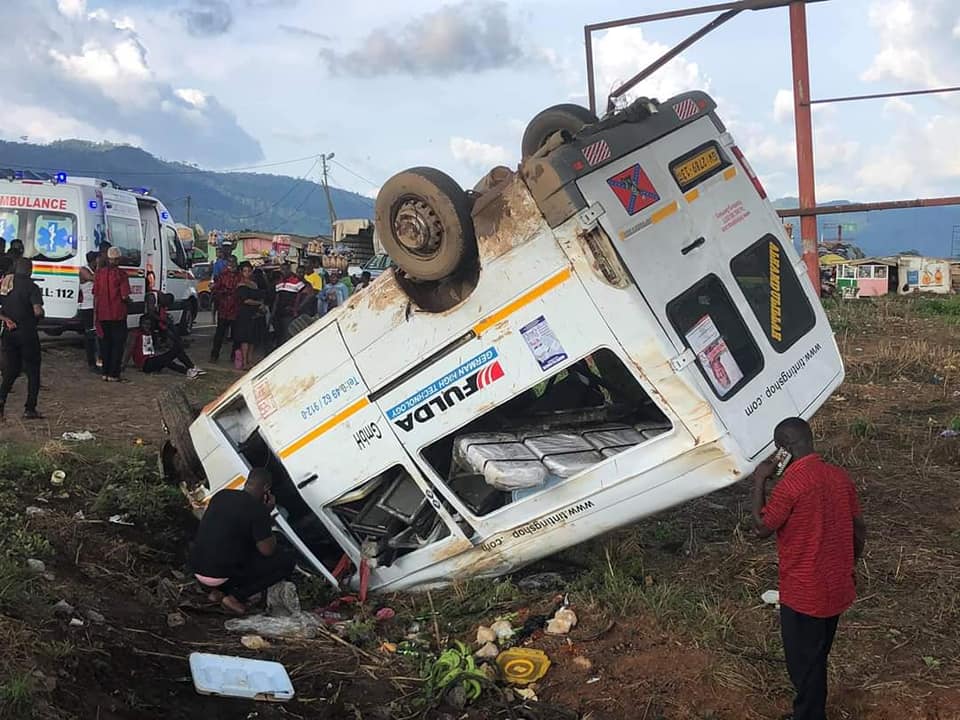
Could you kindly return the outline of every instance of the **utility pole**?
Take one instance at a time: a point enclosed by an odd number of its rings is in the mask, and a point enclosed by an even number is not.
[[[337,218],[330,190],[328,179],[328,167],[327,162],[335,157],[335,153],[321,154],[323,179],[323,185],[328,207],[328,215],[332,234],[333,225]]]
[[[191,214],[192,196],[187,194],[186,199],[186,225],[192,229],[193,227],[191,220]]]
[[[789,9],[792,56],[793,84],[798,172],[799,205],[802,210],[812,210],[816,207],[812,125],[810,98],[809,71],[805,1],[792,2]],[[817,215],[802,215],[800,219],[801,240],[804,260],[815,292],[820,295],[820,277],[817,241]]]

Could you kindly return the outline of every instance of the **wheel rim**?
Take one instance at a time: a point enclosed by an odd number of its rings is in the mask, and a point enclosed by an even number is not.
[[[392,224],[393,234],[401,248],[418,259],[430,259],[437,255],[443,240],[443,228],[439,217],[429,204],[417,197],[409,197],[401,200],[396,207]]]

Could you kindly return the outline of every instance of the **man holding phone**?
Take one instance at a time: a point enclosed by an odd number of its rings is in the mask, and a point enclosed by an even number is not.
[[[856,596],[854,568],[863,551],[866,531],[855,487],[844,469],[825,462],[815,451],[812,429],[802,418],[788,418],[775,427],[774,438],[778,453],[759,465],[753,474],[752,510],[758,537],[765,538],[776,532],[779,564],[779,586],[781,613],[781,630],[788,672],[796,691],[791,720],[825,720],[827,689],[827,661],[841,614],[852,605]],[[782,476],[766,501],[766,481],[779,471]]]
[[[234,614],[241,615],[246,612],[248,598],[289,577],[294,570],[295,557],[279,549],[272,528],[271,514],[276,506],[272,491],[272,476],[266,468],[254,468],[250,473],[242,489],[236,490],[223,489],[215,494],[204,513],[190,557],[190,561],[198,581],[210,591],[209,598]]]

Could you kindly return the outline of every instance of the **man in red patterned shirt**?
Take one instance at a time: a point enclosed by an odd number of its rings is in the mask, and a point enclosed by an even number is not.
[[[240,276],[236,257],[231,255],[227,258],[226,266],[218,275],[213,283],[212,292],[216,302],[217,316],[217,324],[213,340],[210,361],[214,363],[218,361],[224,339],[237,317],[239,305],[238,291]],[[231,358],[240,345],[234,341]]]
[[[779,586],[781,613],[781,630],[788,672],[796,691],[791,720],[826,720],[827,662],[840,615],[852,605],[856,596],[854,569],[864,547],[866,532],[854,485],[845,470],[825,462],[815,451],[812,430],[802,418],[790,418],[780,423],[773,434],[778,455],[760,464],[753,475],[752,509],[758,536],[765,538],[776,532],[779,563]],[[790,454],[786,469],[766,502],[765,497],[766,482],[774,473],[783,454]]]

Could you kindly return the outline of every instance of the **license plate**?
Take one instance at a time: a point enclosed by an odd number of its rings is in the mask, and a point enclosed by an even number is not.
[[[718,151],[715,147],[709,147],[691,158],[673,166],[672,172],[679,185],[684,188],[690,187],[703,177],[722,165],[722,160]]]

